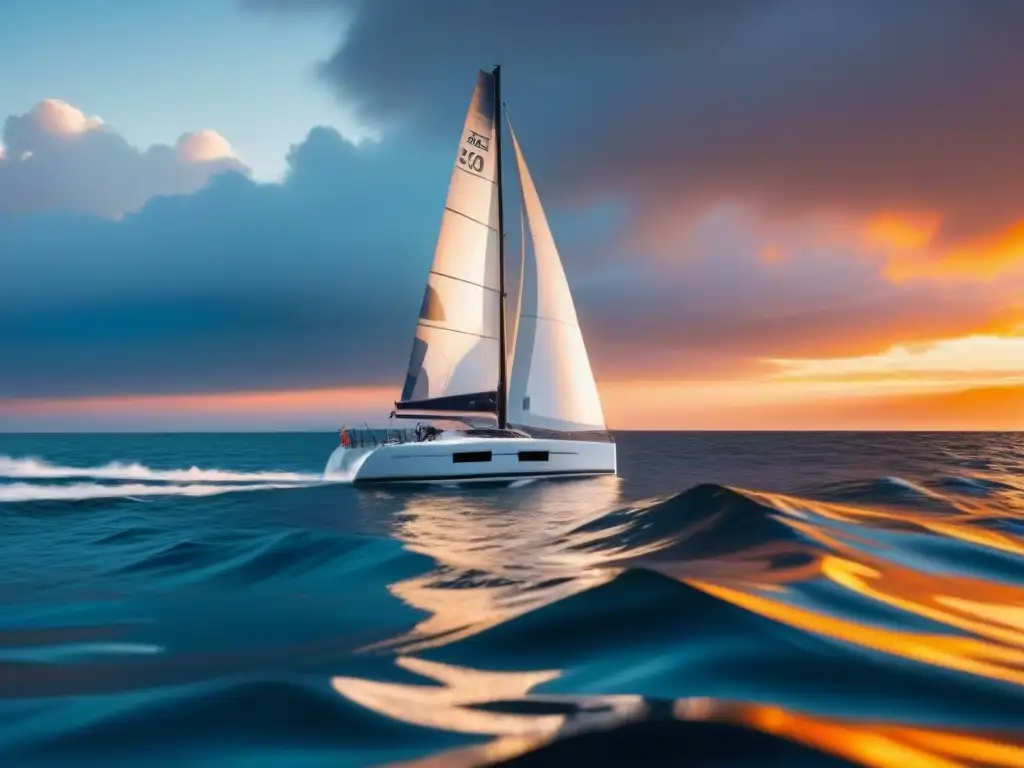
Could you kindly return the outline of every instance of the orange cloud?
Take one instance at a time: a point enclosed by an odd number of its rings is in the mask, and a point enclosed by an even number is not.
[[[919,249],[929,244],[937,232],[941,223],[941,218],[935,214],[927,213],[882,213],[871,218],[864,229],[868,247],[890,249],[901,251]]]
[[[894,283],[917,278],[989,281],[1008,272],[1024,268],[1024,219],[1001,230],[946,246],[940,244],[938,238],[943,218],[934,213],[880,213],[868,220],[864,227],[863,240],[869,249],[885,252],[888,260],[883,274]]]
[[[762,360],[775,370],[741,379],[709,381],[645,381],[604,383],[601,390],[610,427],[641,429],[692,429],[777,430],[814,429],[1009,430],[1024,429],[1024,333],[1017,335],[980,334],[912,345],[898,344],[880,352],[853,357],[819,357]]]
[[[934,265],[934,274],[969,278],[992,279],[1003,273],[1024,265],[1024,219],[1002,231],[961,244],[945,252]],[[901,276],[897,263],[895,273],[896,278]]]
[[[1005,336],[976,334],[963,337],[913,345],[897,344],[878,354],[855,357],[816,359],[776,359],[767,361],[779,366],[779,377],[798,380],[818,380],[847,381],[869,379],[890,379],[896,377],[919,380],[950,380],[959,385],[997,378],[1021,378],[1024,384],[1024,335]]]

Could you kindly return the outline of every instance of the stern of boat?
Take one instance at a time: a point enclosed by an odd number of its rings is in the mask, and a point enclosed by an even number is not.
[[[354,481],[360,468],[370,454],[377,449],[373,447],[355,447],[339,446],[331,453],[324,470],[324,479],[332,480]]]

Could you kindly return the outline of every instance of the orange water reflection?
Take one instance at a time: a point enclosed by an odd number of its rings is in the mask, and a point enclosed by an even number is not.
[[[913,662],[1024,688],[1024,588],[973,566],[969,553],[1024,557],[1024,542],[1009,530],[994,529],[992,522],[1024,515],[1019,480],[1006,476],[1002,492],[982,498],[944,494],[920,488],[918,506],[844,504],[731,489],[705,494],[698,505],[668,496],[616,511],[620,489],[616,481],[581,484],[538,484],[488,501],[478,496],[424,494],[409,498],[395,536],[438,562],[433,572],[391,586],[394,596],[430,614],[409,633],[372,649],[398,651],[395,664],[425,681],[414,685],[338,676],[331,681],[336,692],[369,709],[399,721],[453,732],[493,736],[488,744],[456,750],[412,763],[418,767],[480,765],[511,758],[566,735],[649,717],[649,704],[639,695],[552,696],[536,690],[561,679],[567,670],[487,671],[428,661],[413,654],[456,642],[573,595],[606,584],[631,567],[659,572],[721,602],[790,628]],[[680,721],[725,723],[750,728],[861,764],[881,768],[967,766],[1024,767],[1024,735],[829,716],[764,703],[685,697],[674,702],[671,714]],[[904,624],[871,620],[876,611],[852,612],[815,599],[802,588],[811,585],[914,619]],[[923,568],[915,544],[944,542],[964,560],[931,558]],[[754,524],[765,536],[724,550],[721,542]],[[716,549],[702,544],[714,536]]]
[[[485,765],[532,751],[557,738],[620,725],[648,717],[648,706],[641,697],[628,695],[579,698],[531,694],[531,689],[558,676],[556,671],[518,672],[484,672],[410,658],[400,658],[397,665],[440,683],[425,686],[384,683],[349,677],[335,677],[331,683],[338,693],[375,712],[401,722],[455,732],[496,736],[493,741],[401,764],[411,768],[449,767]],[[678,721],[713,722],[743,726],[875,768],[953,768],[957,766],[988,766],[994,768],[1018,768],[1024,764],[1024,735],[998,732],[974,733],[816,716],[776,706],[703,698],[675,700],[671,712]],[[493,702],[578,705],[575,714],[522,714],[475,708]]]
[[[1014,536],[973,526],[977,519],[988,517],[991,509],[982,513],[976,500],[951,500],[955,513],[861,508],[753,492],[750,496],[784,513],[776,518],[821,546],[815,554],[817,577],[861,597],[937,623],[941,628],[931,633],[875,626],[863,620],[833,616],[820,610],[792,604],[775,588],[777,577],[760,584],[756,574],[745,584],[704,575],[689,576],[686,568],[673,574],[694,588],[749,611],[799,629],[921,662],[1024,686],[1024,588],[946,570],[928,573],[901,565],[896,560],[891,541],[881,540],[872,548],[863,546],[868,541],[860,531],[830,529],[819,521],[864,522],[878,529],[889,523],[898,536],[921,536],[925,531],[1003,552],[1024,555],[1024,544]]]
[[[992,733],[985,736],[896,725],[821,718],[772,706],[735,702],[694,699],[676,701],[673,714],[683,720],[704,720],[739,724],[782,737],[875,768],[950,768],[967,765],[1018,768],[1024,764],[1024,739],[1021,735]]]

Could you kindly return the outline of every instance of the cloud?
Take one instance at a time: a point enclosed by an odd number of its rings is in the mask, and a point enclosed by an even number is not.
[[[185,163],[208,163],[233,157],[233,151],[228,141],[214,130],[203,130],[195,133],[188,133],[181,136],[176,144],[177,152]]]
[[[1024,334],[1013,336],[976,334],[919,345],[896,345],[881,353],[850,358],[775,360],[769,361],[781,369],[779,378],[792,380],[837,381],[849,381],[864,378],[879,380],[926,378],[940,382],[947,381],[960,382],[969,376],[982,383],[990,383],[994,379],[1024,386]]]
[[[902,253],[898,277],[932,276],[931,261],[957,266],[958,277],[991,276],[1021,263],[1024,253],[984,239],[1003,233],[1014,239],[1024,218],[1023,102],[1012,73],[1024,71],[1024,4],[994,0],[907,0],[898,3],[806,0],[666,3],[661,0],[563,0],[554,14],[546,0],[481,4],[463,0],[423,3],[416,0],[322,0],[301,5],[307,10],[331,8],[351,19],[335,53],[321,65],[322,76],[369,121],[385,126],[405,123],[430,132],[455,131],[467,79],[497,58],[505,64],[506,96],[520,136],[533,150],[539,184],[566,199],[587,202],[612,197],[626,201],[636,231],[684,229],[721,202],[740,203],[768,217],[786,219],[820,213],[840,214],[865,223],[885,211],[921,213],[936,218],[936,229],[910,261]],[[286,9],[291,3],[255,0],[251,7]]]
[[[537,0],[502,5],[449,2],[307,0],[298,6],[347,16],[346,39],[320,70],[340,96],[383,130],[381,141],[352,145],[330,128],[316,128],[292,148],[282,183],[256,183],[221,135],[203,130],[140,152],[103,122],[63,102],[49,101],[4,122],[0,163],[0,402],[6,424],[32,400],[60,426],[71,409],[102,411],[101,401],[130,421],[165,406],[202,422],[233,405],[232,420],[272,411],[275,419],[312,418],[359,387],[361,408],[398,393],[436,237],[458,131],[476,68],[501,58],[510,109],[558,241],[599,380],[617,425],[662,426],[671,410],[676,425],[793,425],[806,410],[802,394],[823,386],[830,393],[811,409],[824,423],[856,426],[885,403],[869,396],[847,412],[836,391],[869,392],[875,383],[834,379],[869,377],[912,358],[933,378],[974,355],[956,340],[974,332],[998,337],[993,354],[1018,354],[1019,343],[1003,344],[1024,316],[1013,313],[1024,288],[1019,246],[1024,159],[1016,150],[1024,109],[1007,74],[1024,62],[1016,40],[1021,15],[1011,3],[917,0],[894,4],[800,0],[673,3],[564,0],[555,15]],[[506,209],[510,253],[518,253],[517,204]],[[928,397],[933,407],[982,399],[969,393]],[[984,360],[976,380],[998,379]],[[297,5],[253,0],[259,8]]]
[[[115,221],[60,212],[0,215],[0,242],[5,243],[5,278],[0,283],[0,398],[126,395],[324,388],[349,385],[398,386],[407,362],[412,332],[433,250],[454,150],[451,141],[435,143],[397,132],[378,143],[351,144],[332,129],[317,128],[291,150],[283,183],[258,183],[238,173],[223,173],[193,195],[153,197],[138,211]],[[1000,319],[990,291],[891,285],[879,277],[876,263],[807,247],[800,231],[775,228],[770,234],[787,258],[767,265],[760,258],[758,222],[728,209],[708,215],[678,247],[687,257],[675,263],[634,249],[628,257],[611,258],[602,248],[622,223],[605,207],[578,213],[548,206],[599,380],[706,380],[771,372],[763,359],[881,351],[897,341],[938,338],[965,332]],[[508,252],[519,253],[514,225]],[[221,152],[222,145],[184,141]]]
[[[1024,289],[1024,280],[962,285],[910,282],[894,284],[879,273],[886,262],[843,243],[843,232],[828,234],[828,226],[775,226],[765,231],[758,220],[729,209],[716,209],[696,222],[687,236],[674,242],[672,258],[635,249],[620,252],[619,260],[608,260],[600,270],[593,270],[593,250],[562,241],[562,254],[573,279],[580,315],[599,354],[597,369],[607,379],[628,377],[700,379],[768,374],[776,370],[768,359],[871,355],[882,352],[894,344],[944,339],[982,330],[997,334],[1009,333],[1020,319],[1012,309]],[[766,242],[786,257],[766,262],[761,254]]]
[[[103,124],[102,118],[94,116],[87,116],[79,109],[61,100],[48,99],[38,103],[31,112],[21,118],[11,118],[8,140],[12,141],[29,136],[33,130],[56,136],[69,136],[99,129]]]
[[[0,143],[5,149],[0,156],[0,212],[17,213],[61,211],[117,218],[128,212],[138,211],[152,196],[191,193],[203,187],[214,175],[227,171],[248,172],[247,168],[235,157],[227,140],[211,129],[183,135],[175,146],[155,145],[140,152],[97,117],[88,116],[76,107],[55,98],[40,102],[25,115],[7,117],[0,132]]]
[[[473,81],[463,77],[444,131],[396,125],[379,141],[353,145],[330,128],[315,128],[289,153],[287,174],[281,183],[257,183],[245,174],[226,141],[212,131],[184,135],[175,146],[137,152],[103,125],[79,112],[35,110],[32,119],[12,118],[13,151],[35,151],[51,163],[52,189],[80,201],[87,190],[108,190],[99,167],[84,164],[87,158],[112,157],[101,143],[89,149],[74,143],[88,140],[126,147],[137,164],[151,153],[174,156],[177,167],[203,168],[202,185],[189,195],[140,186],[136,206],[123,215],[49,203],[29,211],[0,208],[3,277],[0,288],[0,398],[88,398],[249,391],[319,390],[356,386],[398,390],[436,238],[459,125]],[[958,286],[890,282],[880,274],[886,259],[850,246],[844,218],[777,222],[730,204],[708,208],[685,229],[630,230],[631,203],[599,196],[585,204],[559,193],[556,176],[541,190],[569,277],[599,381],[706,381],[769,376],[777,369],[769,360],[877,354],[897,343],[949,338],[1004,322],[1003,311],[1020,292],[1013,284]],[[540,133],[522,140],[531,168],[541,168],[546,145]],[[517,205],[508,206],[509,253],[518,253]],[[878,226],[874,236],[893,239],[899,228]],[[769,243],[782,258],[762,258]]]
[[[422,160],[424,174],[408,175],[409,155],[370,144],[357,149],[332,129],[316,128],[291,151],[287,177],[281,184],[260,184],[237,172],[220,173],[195,194],[151,197],[138,212],[113,220],[54,211],[32,214],[0,212],[3,273],[0,288],[0,397],[194,392],[338,385],[351,382],[396,381],[404,367],[436,232],[450,157]],[[201,135],[181,141],[184,152],[223,152],[224,144]]]

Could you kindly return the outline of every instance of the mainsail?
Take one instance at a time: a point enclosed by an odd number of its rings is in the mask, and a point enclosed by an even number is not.
[[[397,410],[496,412],[499,381],[501,298],[498,168],[495,75],[481,71],[469,106],[451,178],[433,262],[422,303],[409,368]]]
[[[542,206],[518,141],[509,125],[517,163],[523,203],[532,241],[532,258],[524,251],[514,354],[508,394],[508,421],[511,425],[561,431],[605,431],[603,410],[565,273]]]

